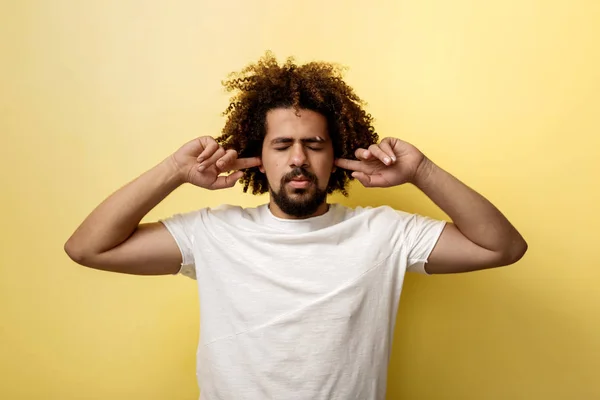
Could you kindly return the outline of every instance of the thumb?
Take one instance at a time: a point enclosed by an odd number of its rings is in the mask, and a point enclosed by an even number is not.
[[[356,179],[365,187],[370,187],[371,185],[371,180],[370,176],[362,172],[358,172],[354,171],[351,175]]]

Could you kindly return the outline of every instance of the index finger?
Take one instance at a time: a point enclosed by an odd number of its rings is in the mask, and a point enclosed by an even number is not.
[[[248,157],[246,158],[238,158],[234,160],[230,167],[231,170],[238,170],[250,168],[259,166],[263,163],[260,157]]]
[[[363,172],[367,172],[366,167],[364,163],[360,161],[341,158],[334,160],[335,165],[341,168],[354,171]]]

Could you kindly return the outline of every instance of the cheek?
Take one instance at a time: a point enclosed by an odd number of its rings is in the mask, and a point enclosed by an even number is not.
[[[323,160],[323,162],[319,164],[318,168],[315,168],[315,172],[319,180],[319,185],[323,190],[327,186],[332,174],[334,166],[332,161],[327,160]]]
[[[268,155],[263,153],[261,156],[261,165],[259,168],[264,174],[268,173],[265,171],[271,171],[273,167],[274,162],[273,158]]]
[[[264,159],[260,168],[261,172],[266,175],[267,179],[271,185],[276,184],[280,179],[283,174],[281,170],[281,164],[279,161],[267,158],[268,159]]]
[[[329,156],[328,154],[328,156],[321,159],[319,163],[319,169],[320,173],[324,176],[326,176],[330,175],[333,171],[335,167],[334,162],[333,155]]]

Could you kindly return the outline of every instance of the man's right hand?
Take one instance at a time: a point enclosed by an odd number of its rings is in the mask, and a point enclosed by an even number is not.
[[[235,151],[231,150],[226,151],[211,137],[200,137],[187,143],[165,160],[115,192],[102,202],[83,222],[65,244],[65,250],[71,259],[82,265],[102,270],[141,275],[177,274],[183,260],[181,252],[173,237],[161,222],[140,223],[143,217],[178,186],[183,183],[188,182],[200,187],[213,190],[231,187],[243,176],[242,169],[258,166],[262,163],[259,157],[238,159]],[[235,171],[229,175],[220,175],[227,171]]]
[[[182,181],[207,189],[214,190],[233,187],[238,180],[243,176],[243,169],[254,167],[261,165],[261,160],[259,157],[239,158],[235,150],[226,150],[216,142],[215,138],[208,136],[204,136],[195,139],[185,144],[171,156],[181,176]],[[234,171],[228,175],[219,175],[228,171]]]

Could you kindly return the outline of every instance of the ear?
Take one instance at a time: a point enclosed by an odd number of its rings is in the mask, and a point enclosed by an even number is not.
[[[262,164],[258,166],[260,167],[259,168],[260,172],[264,174],[265,172],[265,170]]]

